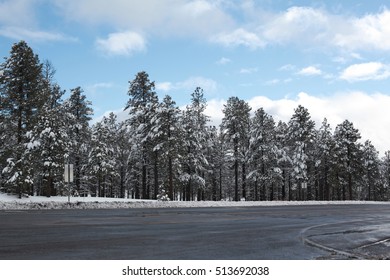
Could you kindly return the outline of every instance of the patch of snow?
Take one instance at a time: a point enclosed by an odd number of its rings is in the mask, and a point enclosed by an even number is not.
[[[313,205],[343,205],[347,204],[351,205],[356,204],[386,204],[390,205],[390,202],[356,201],[241,201],[237,202],[231,201],[168,201],[146,200],[114,198],[88,197],[71,197],[71,203],[68,203],[68,197],[61,197],[57,196],[49,197],[36,196],[24,197],[20,200],[14,195],[0,193],[0,210],[17,210],[50,209],[104,209],[127,208],[174,208],[197,207],[241,207],[262,206],[266,207],[275,206]]]

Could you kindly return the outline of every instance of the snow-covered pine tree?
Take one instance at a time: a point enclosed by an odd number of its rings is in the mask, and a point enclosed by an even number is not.
[[[382,186],[380,194],[382,200],[386,201],[390,200],[390,151],[386,151],[384,156],[381,161],[382,162],[381,167],[381,172]]]
[[[334,135],[336,143],[335,151],[337,174],[338,180],[341,185],[342,197],[339,194],[338,199],[346,200],[348,191],[348,199],[353,200],[356,196],[356,190],[354,190],[354,180],[358,182],[361,172],[361,154],[360,145],[357,141],[361,138],[359,130],[354,127],[352,122],[346,120],[336,127]]]
[[[194,194],[197,193],[197,199],[201,200],[204,193],[205,182],[204,177],[204,173],[208,164],[205,155],[206,131],[206,125],[210,118],[204,114],[207,104],[205,97],[204,99],[203,90],[198,86],[191,95],[191,104],[187,106],[183,114],[183,121],[182,128],[184,132],[183,139],[184,153],[183,151],[182,163],[183,168],[180,180],[185,184],[184,191],[184,199],[188,201],[194,198]]]
[[[90,144],[91,132],[89,122],[93,113],[93,109],[91,107],[91,102],[87,100],[80,87],[77,87],[73,89],[72,88],[70,97],[64,101],[64,105],[65,111],[68,116],[69,121],[67,125],[68,129],[68,135],[70,139],[70,146],[66,161],[74,165],[74,182],[76,190],[79,193],[87,192],[88,190],[83,179],[85,175],[84,172],[88,159],[88,147]]]
[[[224,163],[225,155],[223,150],[223,146],[222,139],[218,130],[215,126],[211,126],[206,128],[206,133],[205,154],[208,165],[207,167],[205,180],[206,182],[206,199],[216,201],[221,200],[223,196],[222,191],[222,176],[223,168],[225,167]]]
[[[315,148],[315,159],[316,177],[316,181],[318,185],[318,200],[330,200],[331,196],[331,176],[333,159],[333,155],[335,144],[331,128],[326,118],[322,121],[322,125],[316,135]]]
[[[272,117],[265,112],[263,108],[259,108],[255,113],[251,121],[250,142],[249,148],[250,154],[249,162],[251,163],[251,171],[248,175],[248,179],[251,179],[254,183],[254,188],[252,198],[255,200],[261,200],[274,199],[274,190],[275,186],[280,179],[282,171],[278,166],[277,160],[280,153],[276,141],[275,123]]]
[[[248,158],[249,144],[250,116],[251,108],[246,101],[242,100],[237,97],[230,97],[225,105],[223,110],[224,116],[222,120],[221,129],[225,140],[229,143],[232,150],[232,154],[234,163],[234,175],[235,179],[234,200],[237,201],[241,198],[246,199],[246,166]],[[242,185],[242,196],[239,195],[239,165],[241,165]]]
[[[153,151],[159,154],[159,166],[161,163],[161,180],[166,189],[165,190],[170,200],[174,200],[175,198],[174,193],[177,182],[179,171],[179,164],[178,164],[180,156],[182,144],[182,137],[183,131],[181,127],[181,111],[176,105],[176,104],[169,95],[166,95],[160,104],[152,121],[152,126],[151,133],[153,133],[154,145]],[[155,192],[154,199],[157,195]]]
[[[119,196],[119,190],[115,190],[115,195],[113,189],[115,181],[119,174],[116,169],[116,164],[114,156],[114,151],[116,128],[116,117],[112,112],[109,117],[103,117],[102,121],[98,122],[92,127],[91,146],[89,150],[88,161],[88,173],[92,175],[90,183],[94,193],[97,197],[108,197]]]
[[[14,152],[10,149],[16,142],[16,136],[13,132],[12,127],[12,121],[3,113],[4,111],[2,107],[3,104],[1,99],[2,95],[0,93],[0,191],[7,192],[13,191],[10,188],[12,186],[8,186],[9,188],[7,188],[6,181],[7,177],[5,175],[2,171],[6,167],[7,163],[7,159],[12,157],[12,152]]]
[[[119,178],[118,177],[119,183],[120,197],[123,198],[127,197],[129,194],[129,189],[128,185],[129,179],[129,165],[128,160],[130,152],[129,144],[130,138],[130,134],[128,130],[128,127],[125,121],[118,123],[118,126],[116,142],[114,153],[116,160],[117,169]]]
[[[312,160],[310,155],[312,147],[313,141],[315,138],[315,123],[311,119],[311,117],[307,109],[300,105],[295,110],[293,115],[288,124],[289,126],[289,130],[288,134],[291,147],[292,171],[292,176],[297,186],[297,200],[304,200],[304,192],[306,192],[306,199],[311,200],[312,198],[312,189],[311,182],[309,182],[309,168],[311,163],[308,161]]]
[[[3,151],[3,160],[6,156],[6,162],[2,162],[0,166],[4,167],[3,171],[4,179],[7,185],[6,191],[17,193],[21,197],[23,193],[31,193],[33,182],[31,175],[31,167],[27,154],[29,153],[25,143],[29,140],[26,137],[28,131],[32,129],[37,122],[40,111],[47,97],[43,89],[44,83],[43,84],[42,66],[38,57],[28,45],[25,41],[21,41],[13,45],[9,56],[0,66],[0,76],[1,114],[8,131],[7,136],[14,140],[12,144],[7,146]]]
[[[137,73],[137,74],[134,80],[130,81],[128,93],[129,97],[125,110],[129,109],[129,117],[128,122],[134,133],[132,139],[139,147],[139,163],[142,165],[141,170],[141,191],[140,193],[136,191],[136,198],[150,198],[151,188],[151,183],[148,177],[148,169],[149,169],[156,164],[158,159],[153,151],[153,142],[151,130],[151,121],[155,114],[158,103],[158,98],[155,89],[155,83],[149,80],[149,75],[144,71]],[[159,187],[154,179],[154,186],[155,189]],[[154,178],[158,176],[156,173],[156,169],[154,169]],[[139,189],[138,185],[135,190]]]
[[[67,115],[61,102],[61,98],[64,93],[57,85],[53,85],[48,81],[46,90],[51,92],[43,107],[37,123],[32,130],[28,132],[29,141],[26,146],[30,151],[30,162],[34,164],[35,185],[34,193],[47,196],[58,195],[63,195],[63,176],[65,156],[69,149],[69,139],[67,131],[67,127],[69,120]]]
[[[291,165],[292,161],[290,155],[291,144],[289,146],[288,131],[288,126],[285,122],[279,121],[275,128],[275,132],[276,144],[278,152],[278,158],[277,160],[278,166],[281,170],[282,174],[281,191],[281,200],[292,200],[292,186]]]
[[[375,200],[373,201],[381,200],[381,190],[383,181],[381,181],[380,174],[380,165],[379,152],[375,148],[371,141],[367,140],[362,147],[363,151],[362,156],[363,172],[363,176],[360,183],[360,191],[358,191],[358,198],[366,200]]]

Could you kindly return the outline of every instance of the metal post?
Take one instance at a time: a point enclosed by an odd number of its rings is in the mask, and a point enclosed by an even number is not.
[[[70,199],[71,187],[70,183],[73,182],[73,164],[69,164],[69,162],[68,160],[68,164],[65,164],[64,173],[65,176],[64,177],[65,183],[68,183],[68,203],[70,203]]]

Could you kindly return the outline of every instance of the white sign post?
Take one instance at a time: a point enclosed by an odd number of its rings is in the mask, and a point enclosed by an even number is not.
[[[66,183],[68,183],[68,203],[70,203],[70,191],[71,191],[70,187],[70,183],[74,182],[73,181],[73,164],[65,164],[64,173],[65,184]]]

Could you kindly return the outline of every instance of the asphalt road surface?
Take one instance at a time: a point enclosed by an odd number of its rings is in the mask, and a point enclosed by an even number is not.
[[[35,259],[42,260],[59,259],[63,260],[108,259],[118,260],[129,259],[167,259],[275,259],[279,260],[332,259],[390,259],[390,205],[376,205],[273,206],[269,207],[190,208],[79,210],[64,210],[0,211],[0,259],[6,260]]]

